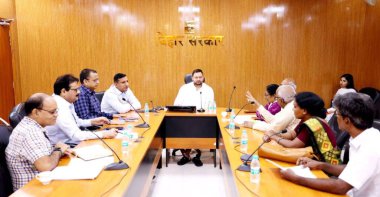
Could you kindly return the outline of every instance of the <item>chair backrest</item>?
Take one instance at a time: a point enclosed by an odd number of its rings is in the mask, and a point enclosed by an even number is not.
[[[0,184],[0,197],[5,197],[10,195],[13,191],[12,182],[10,174],[8,168],[5,155],[5,150],[9,142],[9,138],[11,133],[12,128],[8,126],[2,125],[0,125]]]
[[[192,75],[190,74],[186,74],[184,78],[185,85],[186,84],[187,84],[191,82],[192,82]]]
[[[20,103],[14,107],[11,112],[9,116],[9,120],[12,127],[15,128],[19,122],[23,119],[26,114],[24,107],[24,103]]]
[[[372,127],[373,127],[379,130],[380,132],[380,120],[379,119],[375,119],[377,120],[374,120]]]
[[[95,95],[97,99],[98,99],[101,104],[102,100],[102,99],[104,95],[104,91],[100,92],[96,92]]]
[[[186,74],[184,78],[185,85],[186,84],[187,84],[191,82],[192,82],[192,74]],[[205,79],[204,77],[203,83],[205,83]]]
[[[370,87],[366,87],[361,89],[360,88],[359,92],[362,93],[366,94],[370,96],[374,102],[375,111],[375,115],[374,118],[376,119],[380,119],[380,91],[375,88]]]

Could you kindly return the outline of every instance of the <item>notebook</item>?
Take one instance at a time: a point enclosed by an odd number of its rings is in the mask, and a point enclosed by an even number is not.
[[[113,156],[113,152],[108,149],[107,149],[100,145],[91,145],[93,146],[88,146],[74,149],[74,152],[76,156],[86,161],[92,160],[105,157],[112,156]]]

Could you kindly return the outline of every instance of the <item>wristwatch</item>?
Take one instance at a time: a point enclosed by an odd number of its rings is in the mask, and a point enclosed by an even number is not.
[[[54,151],[52,152],[59,151],[61,156],[63,155],[63,153],[60,147],[56,147],[52,150]]]

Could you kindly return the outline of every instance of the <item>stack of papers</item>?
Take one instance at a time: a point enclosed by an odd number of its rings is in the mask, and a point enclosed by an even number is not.
[[[239,115],[235,117],[235,122],[238,124],[242,125],[244,122],[245,121],[249,121],[253,122],[254,121],[253,117],[255,117],[255,116],[251,114],[252,115]]]

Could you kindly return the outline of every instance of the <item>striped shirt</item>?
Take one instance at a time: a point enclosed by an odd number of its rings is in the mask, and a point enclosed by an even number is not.
[[[9,170],[11,175],[13,187],[15,191],[23,186],[35,177],[39,172],[34,165],[37,160],[42,157],[51,155],[53,148],[50,143],[48,139],[45,137],[44,133],[46,130],[39,125],[36,121],[26,116],[22,120],[13,131],[10,137],[8,145],[6,149],[6,158]]]

